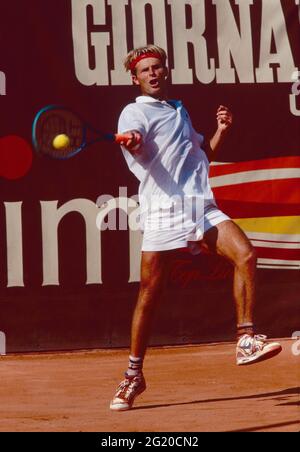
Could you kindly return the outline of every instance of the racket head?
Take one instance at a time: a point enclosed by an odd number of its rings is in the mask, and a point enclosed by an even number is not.
[[[32,130],[32,139],[33,145],[37,153],[58,159],[67,159],[77,154],[86,147],[87,127],[80,117],[77,114],[62,106],[54,105],[48,105],[38,112],[34,120]],[[57,136],[64,134],[69,138],[69,144],[64,147],[58,149],[53,146],[53,141]]]

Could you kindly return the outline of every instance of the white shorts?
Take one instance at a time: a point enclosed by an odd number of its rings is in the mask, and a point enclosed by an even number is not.
[[[200,247],[196,244],[203,239],[204,234],[213,227],[225,221],[230,219],[227,215],[220,211],[216,205],[211,204],[205,208],[203,216],[191,225],[190,223],[185,227],[174,227],[170,228],[169,225],[159,225],[159,228],[146,227],[149,223],[153,224],[153,220],[147,216],[143,230],[143,238],[142,251],[162,251],[173,250],[183,248],[189,248],[191,254],[198,254],[200,251]],[[173,225],[177,223],[182,223],[182,214],[180,218],[173,218]]]

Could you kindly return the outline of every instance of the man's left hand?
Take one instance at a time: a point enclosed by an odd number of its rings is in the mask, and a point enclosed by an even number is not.
[[[232,125],[233,121],[233,116],[230,110],[226,107],[221,105],[218,109],[217,111],[217,115],[218,129],[223,132],[223,131],[227,131]]]

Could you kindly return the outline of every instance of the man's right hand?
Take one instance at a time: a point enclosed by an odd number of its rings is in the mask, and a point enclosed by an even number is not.
[[[136,131],[130,131],[132,132],[128,132],[128,133],[130,137],[128,140],[121,142],[121,145],[126,148],[129,152],[133,154],[137,151],[138,151],[142,144],[143,138],[140,132]]]

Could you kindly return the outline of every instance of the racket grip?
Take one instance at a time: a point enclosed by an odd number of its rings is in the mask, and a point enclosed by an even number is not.
[[[126,142],[131,139],[132,139],[132,134],[131,132],[129,133],[119,134],[115,134],[114,137],[114,139],[117,144],[122,144],[120,143]]]

